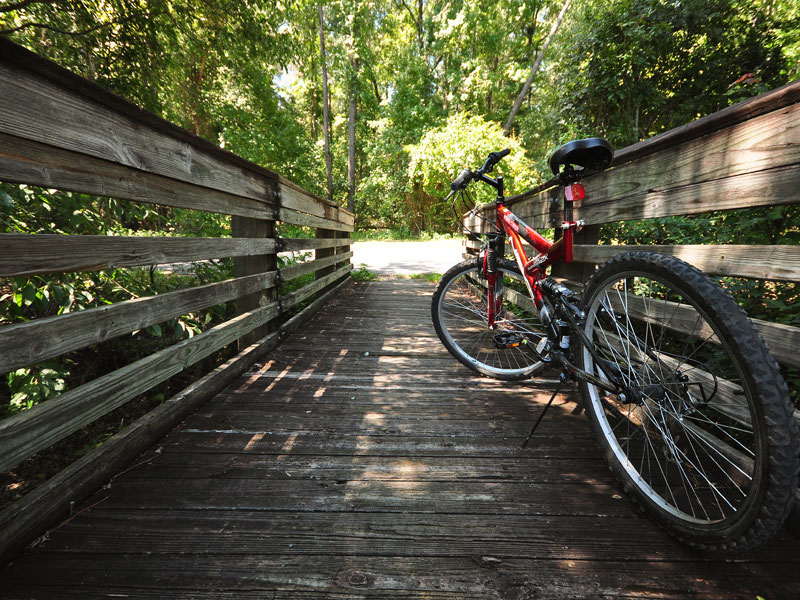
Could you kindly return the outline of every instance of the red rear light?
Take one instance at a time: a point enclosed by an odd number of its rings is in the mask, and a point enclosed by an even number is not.
[[[579,183],[575,183],[565,187],[564,191],[566,200],[571,202],[574,201],[579,201],[585,198],[585,191],[583,185]]]

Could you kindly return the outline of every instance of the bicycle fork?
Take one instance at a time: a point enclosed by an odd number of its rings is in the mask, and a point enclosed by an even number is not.
[[[500,257],[504,249],[505,241],[503,236],[499,236],[495,239],[490,241],[483,253],[482,268],[482,275],[487,284],[487,311],[488,329],[495,330],[497,326],[497,321],[502,315],[502,310],[504,291],[504,286],[502,276],[497,269],[498,244],[500,247]]]

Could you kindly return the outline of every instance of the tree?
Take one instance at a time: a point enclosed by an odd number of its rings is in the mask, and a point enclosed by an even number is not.
[[[406,200],[412,220],[412,230],[452,231],[457,228],[456,217],[443,199],[449,191],[449,185],[463,167],[475,168],[484,162],[490,152],[509,147],[512,152],[496,168],[504,175],[508,190],[522,190],[533,184],[536,180],[532,165],[516,138],[507,138],[498,123],[486,121],[481,117],[461,113],[450,116],[442,126],[428,130],[419,143],[406,147],[410,156]],[[478,184],[470,187],[472,195],[479,204],[493,199],[490,188]]]
[[[326,169],[327,189],[327,199],[333,201],[333,192],[332,169],[330,145],[330,118],[329,114],[330,106],[328,86],[328,78],[325,47],[325,35],[323,17],[323,8],[321,4],[318,4],[319,34],[321,65],[323,88],[323,106],[324,124],[323,128],[324,136],[324,149]]]
[[[531,68],[531,72],[513,106],[503,129],[507,136],[510,132],[514,119],[520,108],[523,101],[529,92],[535,76],[538,71],[543,59],[544,54],[561,24],[565,14],[572,0],[566,0],[551,29],[538,55]]]

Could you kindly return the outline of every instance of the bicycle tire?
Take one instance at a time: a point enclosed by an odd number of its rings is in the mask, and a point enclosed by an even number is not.
[[[630,252],[611,259],[595,272],[582,293],[581,307],[586,317],[583,329],[598,359],[589,352],[589,344],[579,343],[578,364],[587,371],[608,381],[614,375],[628,387],[630,393],[614,395],[584,381],[579,385],[587,414],[611,469],[633,501],[669,533],[696,548],[732,553],[760,546],[780,528],[790,509],[798,482],[798,451],[797,426],[787,388],[775,361],[751,321],[727,292],[696,268],[674,257],[646,252]]]
[[[497,271],[502,274],[505,288],[502,312],[496,323],[496,330],[489,330],[487,313],[488,307],[486,294],[482,293],[485,280],[480,279],[480,267],[477,259],[470,259],[457,264],[445,273],[434,291],[431,308],[433,324],[439,338],[451,354],[465,366],[479,373],[492,378],[511,381],[522,380],[533,376],[545,367],[535,349],[537,342],[545,335],[540,323],[538,314],[524,289],[524,281],[516,264],[507,260],[498,261]],[[511,347],[497,347],[498,336],[510,336],[504,339],[519,342]]]

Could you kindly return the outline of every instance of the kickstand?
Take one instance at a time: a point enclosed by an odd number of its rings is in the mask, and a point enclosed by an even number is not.
[[[561,385],[559,385],[554,392],[538,418],[526,439],[522,444],[522,448],[525,448],[535,432],[542,420],[547,411],[560,391],[561,389]]]

